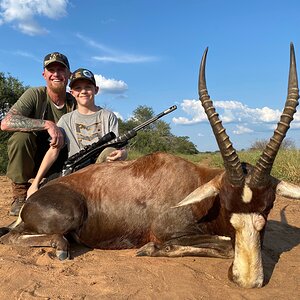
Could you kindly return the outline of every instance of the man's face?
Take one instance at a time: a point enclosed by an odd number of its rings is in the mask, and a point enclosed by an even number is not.
[[[43,74],[42,74],[46,82],[48,88],[55,93],[66,91],[66,87],[70,76],[70,71],[63,65],[59,63],[55,62],[50,64],[49,64],[44,70]]]
[[[75,98],[78,104],[78,105],[87,106],[94,103],[94,97],[96,93],[97,95],[98,89],[94,84],[87,80],[83,79],[78,79],[73,84],[70,92]]]

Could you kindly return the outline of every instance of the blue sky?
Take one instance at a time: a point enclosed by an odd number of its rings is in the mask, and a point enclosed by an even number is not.
[[[189,136],[191,141],[196,144],[199,151],[213,151],[218,149],[216,142],[198,99],[197,83],[200,59],[205,48],[209,47],[206,70],[207,86],[211,97],[235,148],[239,150],[248,147],[257,139],[270,139],[286,99],[289,61],[289,43],[294,42],[296,55],[300,61],[300,39],[299,20],[300,2],[296,0],[264,0],[240,1],[205,0],[87,0],[83,1],[69,0],[0,0],[0,71],[11,74],[27,85],[34,86],[45,85],[41,75],[43,58],[47,53],[58,51],[68,56],[72,71],[82,66],[94,72],[101,91],[96,100],[97,104],[112,110],[124,119],[130,118],[134,109],[139,105],[151,106],[156,114],[175,104],[179,106],[177,110],[163,119],[170,124],[173,133],[182,136]],[[296,113],[295,119],[287,136],[300,148],[300,114]]]

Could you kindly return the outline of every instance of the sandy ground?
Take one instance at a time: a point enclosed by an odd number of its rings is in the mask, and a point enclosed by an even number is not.
[[[263,288],[249,290],[238,288],[227,279],[227,272],[232,260],[195,257],[173,258],[163,258],[135,257],[135,250],[120,250],[116,251],[100,250],[91,250],[79,245],[72,245],[71,260],[62,262],[55,259],[53,249],[45,248],[25,248],[14,246],[0,245],[0,299],[146,299],[300,299],[300,202],[281,198],[277,200],[268,222],[263,253],[263,258],[266,283]],[[0,226],[5,226],[16,219],[7,215],[10,206],[11,192],[9,182],[5,176],[0,177]]]

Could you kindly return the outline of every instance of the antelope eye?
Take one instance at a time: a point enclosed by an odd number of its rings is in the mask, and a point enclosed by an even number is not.
[[[168,246],[165,246],[164,250],[166,251],[164,252],[168,252],[171,251],[171,247],[169,244]]]

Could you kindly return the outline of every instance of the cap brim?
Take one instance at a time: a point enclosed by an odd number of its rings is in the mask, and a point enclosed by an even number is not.
[[[44,64],[44,68],[48,67],[50,64],[54,63],[58,63],[62,65],[68,69],[69,70],[68,64],[67,66],[64,62],[59,61],[55,60],[57,61],[52,61],[45,63]]]
[[[81,80],[85,80],[91,82],[95,87],[97,86],[94,81],[85,77],[79,77],[81,78],[76,78],[69,83],[69,84],[70,89],[74,84],[76,81]]]

